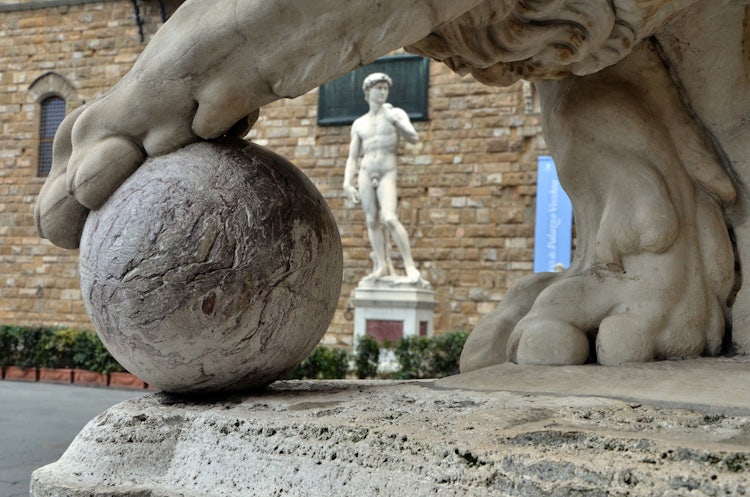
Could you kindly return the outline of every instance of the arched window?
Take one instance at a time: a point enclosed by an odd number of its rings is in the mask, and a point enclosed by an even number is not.
[[[45,176],[49,174],[52,164],[52,148],[54,136],[60,124],[65,117],[66,105],[65,100],[58,96],[51,96],[44,99],[40,105],[40,120],[37,176]]]
[[[38,118],[38,130],[36,134],[36,174],[39,178],[49,175],[52,163],[52,144],[54,136],[67,111],[80,106],[84,103],[78,96],[74,86],[62,76],[53,72],[47,72],[39,77],[29,86],[27,98],[28,103],[34,105]],[[33,169],[29,172],[33,174]]]

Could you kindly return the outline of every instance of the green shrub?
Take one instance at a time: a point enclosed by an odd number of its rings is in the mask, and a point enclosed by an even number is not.
[[[402,338],[395,343],[394,352],[399,363],[400,371],[395,375],[399,379],[412,379],[429,378],[433,377],[431,370],[431,360],[430,356],[432,347],[430,338],[415,336]]]
[[[74,367],[106,374],[106,373],[124,371],[124,368],[112,357],[96,334],[92,332],[80,332],[77,336],[72,346]]]
[[[414,379],[437,378],[447,376],[458,373],[458,367],[461,351],[468,335],[465,331],[455,331],[437,336],[433,338],[421,337],[407,337],[396,342],[394,352],[399,363],[400,370],[395,376],[400,379]]]
[[[431,338],[421,337],[407,337],[392,343],[379,344],[369,335],[358,340],[353,359],[356,376],[361,379],[377,377],[377,372],[381,348],[393,349],[399,364],[399,371],[390,376],[400,379],[422,379],[443,377],[457,373],[460,355],[468,334],[462,331],[454,331]],[[285,375],[284,379],[340,379],[346,377],[348,370],[349,355],[343,350],[320,345],[315,348],[311,355],[291,372]]]
[[[369,335],[365,335],[358,340],[355,351],[355,368],[358,379],[372,378],[376,377],[379,363],[380,352],[380,348],[376,340]]]
[[[459,373],[459,364],[460,356],[468,336],[467,332],[459,330],[452,332],[438,335],[434,337],[434,341],[432,358],[433,362],[433,371],[436,377],[441,377],[453,375]]]
[[[89,332],[81,332],[76,337],[72,345],[73,359],[76,368],[100,372],[99,362],[96,352],[97,345],[101,343],[96,334]]]
[[[125,370],[111,355],[94,332],[46,327],[31,327],[0,325],[0,366],[64,368],[76,368],[105,373]],[[430,337],[408,337],[391,344],[382,344],[386,348],[393,348],[400,368],[393,376],[400,379],[437,378],[457,373],[460,354],[468,334],[462,330]],[[319,346],[305,360],[290,373],[284,379],[340,379],[347,377],[350,356],[342,349]],[[357,378],[376,378],[381,348],[371,336],[365,336],[358,341],[353,360]]]
[[[14,365],[25,368],[36,367],[40,366],[47,367],[50,362],[47,356],[50,352],[48,348],[50,342],[53,338],[55,333],[54,328],[48,327],[33,327],[25,328],[19,327],[17,350],[15,357]]]
[[[15,365],[18,346],[19,336],[18,328],[5,325],[0,325],[0,366],[5,367]]]
[[[319,345],[314,350],[304,361],[291,372],[286,375],[283,379],[340,379],[345,378],[348,370],[348,362],[349,356],[345,350]]]
[[[69,329],[54,330],[50,329],[44,329],[36,346],[36,351],[34,365],[45,368],[74,368],[73,353],[73,345],[77,336],[81,332]]]
[[[59,329],[51,327],[31,327],[0,325],[0,365],[4,366],[59,368],[79,368],[104,373],[125,370],[110,354],[94,332],[69,329]]]

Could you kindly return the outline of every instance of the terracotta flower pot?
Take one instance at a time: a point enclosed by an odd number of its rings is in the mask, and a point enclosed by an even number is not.
[[[38,381],[38,370],[35,368],[23,368],[15,366],[10,366],[5,368],[5,372],[4,379],[14,381],[28,381],[33,382]]]
[[[107,375],[102,373],[80,369],[73,369],[73,382],[80,385],[95,386],[106,387],[108,383],[108,379]]]
[[[56,383],[64,383],[68,384],[73,382],[73,369],[65,368],[39,368],[39,382]]]
[[[124,372],[114,372],[109,374],[109,386],[115,388],[138,389],[146,389],[146,383],[130,373]]]

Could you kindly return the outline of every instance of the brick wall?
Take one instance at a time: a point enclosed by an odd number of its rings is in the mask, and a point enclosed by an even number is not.
[[[0,322],[25,325],[46,324],[91,328],[81,301],[77,273],[77,253],[59,249],[37,237],[33,222],[33,206],[44,179],[36,176],[37,140],[39,121],[39,98],[45,96],[46,88],[66,93],[67,111],[98,96],[125,74],[144,47],[141,42],[132,4],[125,1],[0,12]],[[161,24],[157,3],[141,4],[144,35],[148,38]],[[52,71],[63,78],[49,80],[44,77]],[[69,89],[57,83],[67,81]],[[4,0],[1,4],[6,7],[12,3]]]
[[[470,327],[484,314],[493,309],[513,282],[531,272],[533,256],[533,220],[537,154],[547,153],[527,87],[490,88],[454,74],[440,64],[430,64],[429,121],[414,123],[421,139],[417,145],[402,145],[399,156],[399,217],[409,233],[415,261],[436,291],[439,304],[435,324],[437,332]],[[36,177],[36,138],[39,116],[32,83],[51,70],[68,80],[74,90],[69,100],[74,106],[100,95],[124,74],[142,49],[130,2],[114,2],[0,14],[0,169],[0,322],[22,324],[57,324],[90,328],[80,298],[76,269],[77,253],[58,249],[37,238],[32,220],[33,204],[44,179]],[[341,189],[349,139],[349,126],[323,127],[316,126],[317,91],[295,99],[277,102],[265,108],[251,138],[285,156],[305,171],[320,189],[334,211],[342,236],[345,263],[344,284],[337,314],[324,342],[349,346],[354,323],[344,313],[352,289],[371,267],[363,210],[346,202]],[[160,25],[156,4],[141,4],[146,40]]]

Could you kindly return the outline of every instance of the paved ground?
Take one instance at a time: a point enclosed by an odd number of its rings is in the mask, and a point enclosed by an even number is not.
[[[28,496],[30,477],[33,470],[57,460],[86,423],[99,413],[120,402],[144,395],[139,391],[95,388],[66,385],[0,381],[0,497]]]

